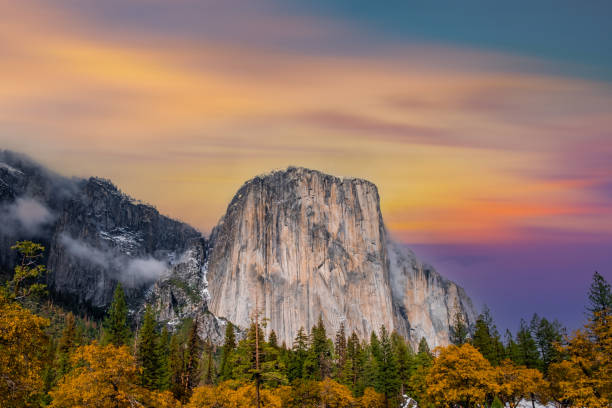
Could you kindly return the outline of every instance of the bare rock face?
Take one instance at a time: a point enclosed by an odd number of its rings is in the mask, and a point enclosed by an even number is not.
[[[269,319],[267,330],[276,332],[280,340],[290,344],[300,327],[310,329],[321,315],[328,331],[333,332],[344,322],[347,332],[355,331],[363,339],[384,325],[389,329],[396,329],[415,343],[424,335],[431,346],[448,343],[449,326],[455,311],[452,303],[459,298],[458,307],[462,307],[469,323],[473,321],[474,313],[470,302],[461,289],[432,270],[419,265],[414,256],[390,242],[380,212],[378,191],[374,184],[360,179],[342,179],[304,168],[290,168],[250,180],[238,192],[229,206],[226,214],[212,233],[208,272],[211,312],[245,328],[256,308]]]
[[[224,319],[218,319],[208,309],[207,303],[209,299],[207,275],[207,242],[203,239],[195,239],[190,242],[186,251],[177,259],[173,260],[170,272],[158,280],[149,291],[146,296],[145,303],[151,305],[156,313],[158,321],[167,326],[172,330],[181,324],[184,319],[198,320],[199,335],[203,339],[209,339],[215,344],[222,344],[224,336],[225,327],[227,323]],[[138,317],[142,316],[144,310],[140,310]]]
[[[470,298],[466,294],[464,289],[439,274],[432,266],[419,263],[412,251],[389,241],[389,253],[391,285],[395,308],[394,321],[396,330],[410,338],[415,344],[424,336],[431,348],[448,344],[452,326],[457,312],[461,312],[468,326],[476,321],[476,313]]]

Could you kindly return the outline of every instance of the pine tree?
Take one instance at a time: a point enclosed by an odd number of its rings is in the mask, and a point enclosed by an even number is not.
[[[142,368],[141,377],[141,383],[145,388],[152,389],[157,388],[160,382],[160,364],[157,346],[158,339],[158,335],[156,331],[156,321],[153,310],[147,305],[145,312],[142,326],[139,332],[138,339],[136,356],[138,361]]]
[[[180,337],[180,333],[176,333],[171,336],[169,347],[170,351],[169,360],[170,388],[176,399],[184,403],[188,400],[188,395],[186,383],[185,381],[187,377],[185,372],[186,364],[186,349],[182,340]]]
[[[274,330],[271,330],[268,340],[268,342],[269,346],[275,349],[278,349],[278,341],[277,336]]]
[[[541,363],[539,357],[539,352],[537,346],[525,321],[521,319],[520,327],[517,333],[517,345],[519,352],[520,359],[519,364],[524,365],[528,368],[541,368]]]
[[[304,367],[309,378],[321,381],[326,378],[331,374],[331,348],[326,334],[326,330],[321,316],[320,314],[317,325],[312,328],[310,346]]]
[[[400,382],[400,394],[403,395],[415,365],[414,354],[409,344],[407,344],[404,338],[395,331],[391,335],[391,339],[393,350],[398,366],[398,374]]]
[[[612,292],[610,284],[606,281],[604,277],[595,271],[591,285],[588,292],[588,305],[586,309],[589,313],[588,317],[592,321],[596,321],[600,318],[604,318],[612,313]]]
[[[505,335],[505,348],[506,354],[505,352],[505,357],[511,360],[516,365],[521,365],[522,360],[521,355],[519,348],[517,344],[514,340],[511,333],[507,328]]]
[[[539,350],[543,373],[547,374],[550,363],[556,362],[560,360],[560,354],[556,346],[561,343],[563,339],[562,328],[561,324],[557,321],[550,322],[545,318],[539,318],[535,313],[530,326],[533,336]]]
[[[485,305],[485,309],[481,315],[477,319],[474,334],[471,342],[473,346],[477,348],[484,357],[494,366],[499,365],[504,354],[503,345],[499,337],[499,334],[493,322],[489,309]]]
[[[204,384],[209,385],[214,384],[216,376],[216,372],[213,357],[214,347],[209,337],[205,345],[205,352],[207,357],[206,360],[205,373],[204,380]]]
[[[454,316],[454,321],[452,326],[450,335],[451,339],[451,343],[457,345],[462,345],[467,341],[469,333],[468,327],[465,321],[465,317],[460,308],[457,302],[455,300],[455,308],[456,312]]]
[[[394,353],[390,336],[384,325],[380,329],[380,360],[377,361],[378,371],[378,378],[379,390],[385,397],[385,401],[388,408],[393,403],[394,403],[400,387],[400,381],[398,373],[398,364]]]
[[[354,395],[357,395],[356,390],[357,384],[361,374],[363,368],[361,362],[360,358],[361,352],[361,345],[357,335],[354,331],[349,338],[347,342],[347,360],[350,365],[350,378],[349,383]]]
[[[432,356],[429,346],[425,337],[422,337],[419,343],[418,348],[418,354],[422,354],[421,355],[425,354],[431,356]]]
[[[171,381],[170,362],[169,363],[170,355],[170,335],[165,325],[158,339],[156,350],[159,366],[157,390],[166,390],[170,388]]]
[[[57,374],[59,378],[64,377],[70,369],[70,363],[69,359],[71,351],[75,348],[77,339],[76,330],[76,323],[74,315],[71,312],[66,315],[65,325],[60,339],[58,344],[57,357]]]
[[[124,290],[119,282],[114,292],[114,297],[109,309],[107,316],[103,323],[103,329],[102,344],[112,344],[116,346],[127,345],[129,342],[131,336],[131,332],[128,326],[127,320],[128,312]]]
[[[186,345],[185,384],[187,391],[187,395],[190,396],[192,389],[199,385],[200,379],[200,366],[203,349],[203,343],[199,336],[198,331],[199,326],[197,319],[192,322],[189,332]]]
[[[344,322],[341,322],[340,327],[336,334],[335,339],[334,345],[335,357],[335,365],[334,370],[336,379],[338,379],[342,383],[344,383],[342,378],[347,360],[346,353],[347,355],[347,343]]]
[[[225,333],[225,338],[222,350],[220,366],[219,370],[220,374],[222,380],[229,380],[231,377],[231,367],[228,363],[231,357],[231,354],[235,351],[236,347],[236,342],[234,326],[231,322],[227,322]]]
[[[304,377],[303,367],[308,353],[308,338],[303,327],[300,327],[294,341],[287,367],[288,371],[287,375],[290,382]]]

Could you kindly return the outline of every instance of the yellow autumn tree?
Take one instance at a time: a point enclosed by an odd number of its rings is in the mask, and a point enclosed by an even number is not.
[[[329,378],[327,378],[319,383],[319,398],[323,407],[334,408],[340,408],[351,407],[355,402],[349,389],[345,386]]]
[[[129,408],[139,406],[155,408],[171,408],[179,405],[170,392],[155,392],[147,390],[139,385],[140,368],[126,346],[117,347],[113,345],[101,346],[95,343],[78,348],[71,357],[72,371],[62,381],[55,390],[50,392],[52,399],[51,407],[56,408],[88,407],[97,408]]]
[[[48,339],[44,331],[49,324],[48,320],[33,314],[16,303],[9,300],[0,293],[0,399],[3,407],[22,407],[29,406],[43,388],[43,383],[41,375],[45,357],[44,353]]]
[[[256,406],[256,392],[254,384],[240,385],[234,381],[227,381],[216,387],[210,386],[201,386],[194,389],[193,394],[186,408],[248,408]],[[264,389],[260,389],[260,400],[262,408],[281,408],[281,398],[274,390]]]
[[[547,384],[541,372],[537,370],[515,365],[511,360],[506,359],[495,370],[495,377],[497,384],[497,394],[502,403],[512,408],[516,408],[522,399],[527,399],[533,395],[538,395],[542,396],[545,392]]]
[[[435,349],[437,356],[426,378],[427,390],[426,394],[429,400],[436,405],[458,404],[465,408],[470,408],[484,405],[487,399],[497,391],[495,380],[495,374],[490,364],[477,349],[467,343],[460,346],[451,345],[447,347]]]
[[[573,337],[568,342],[567,346],[561,348],[561,352],[568,357],[566,361],[553,364],[549,367],[549,376],[551,380],[551,393],[557,400],[561,400],[570,406],[596,408],[609,408],[612,400],[612,316],[603,314],[587,324],[584,330],[576,331]]]
[[[363,395],[358,401],[358,407],[363,408],[385,408],[386,404],[385,403],[384,395],[376,392],[373,388],[367,387],[364,391]]]

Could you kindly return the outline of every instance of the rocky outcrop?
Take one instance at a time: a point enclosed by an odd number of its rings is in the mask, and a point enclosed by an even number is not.
[[[53,173],[22,155],[7,151],[0,151],[0,205],[4,226],[0,230],[0,268],[6,271],[11,269],[15,259],[9,245],[20,239],[33,239],[46,245],[47,283],[55,298],[76,307],[92,311],[104,309],[110,301],[117,282],[123,283],[133,308],[143,301],[145,290],[166,273],[171,261],[182,254],[190,240],[200,238],[200,233],[190,226],[159,214],[155,208],[137,201],[119,191],[110,181],[98,178],[80,179],[65,178]]]
[[[413,254],[392,243],[385,229],[380,210],[378,192],[375,184],[359,179],[342,179],[303,168],[291,168],[250,180],[238,191],[220,222],[211,235],[211,250],[208,270],[211,312],[244,327],[256,309],[269,319],[267,330],[274,330],[281,341],[291,342],[300,327],[310,328],[321,315],[328,330],[335,332],[343,321],[348,332],[354,331],[363,338],[384,325],[389,329],[396,329],[416,343],[423,335],[434,346],[448,343],[449,325],[454,314],[454,301],[462,309],[469,322],[473,321],[473,307],[461,289],[428,267],[419,264]]]
[[[226,320],[215,317],[208,309],[207,303],[210,298],[208,290],[207,269],[207,242],[203,239],[192,240],[186,251],[177,260],[173,261],[170,273],[158,280],[146,295],[146,303],[152,306],[156,312],[159,321],[172,329],[177,327],[186,319],[198,320],[199,336],[204,339],[209,339],[215,344],[222,344],[226,324]]]

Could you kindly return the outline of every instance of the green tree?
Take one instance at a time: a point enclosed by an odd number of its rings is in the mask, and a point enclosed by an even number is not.
[[[205,349],[206,357],[204,369],[204,381],[203,379],[204,384],[209,385],[214,384],[216,376],[216,370],[213,357],[214,351],[214,346],[209,337],[205,344]]]
[[[426,354],[430,356],[432,356],[430,348],[425,337],[422,337],[419,343],[418,348],[418,353],[419,355]]]
[[[160,356],[158,353],[158,334],[156,330],[156,321],[154,313],[151,307],[147,306],[145,312],[142,326],[138,335],[137,350],[136,354],[137,360],[142,368],[141,375],[141,385],[149,389],[157,389],[160,383]]]
[[[605,318],[612,313],[612,293],[610,284],[606,281],[604,277],[597,272],[595,272],[593,276],[592,282],[588,292],[588,304],[586,309],[589,313],[588,317],[591,321],[595,321],[601,318]]]
[[[219,370],[220,376],[222,380],[227,380],[231,379],[232,372],[231,374],[232,369],[228,362],[231,358],[231,354],[235,351],[236,347],[236,341],[234,325],[228,321],[226,326],[224,343],[222,347],[221,356],[221,360]]]
[[[171,337],[165,325],[160,335],[159,336],[156,349],[156,353],[158,357],[159,366],[158,381],[157,388],[160,390],[169,390],[171,382],[170,361],[170,342]]]
[[[509,330],[506,330],[505,337],[505,343],[506,341],[505,348],[506,352],[505,356],[517,365],[522,364],[521,352],[517,344],[514,340],[512,334]]]
[[[357,335],[354,331],[349,338],[347,342],[347,360],[350,365],[350,374],[349,385],[354,395],[357,395],[357,385],[362,373],[363,368],[361,356],[362,354],[362,349],[361,344]]]
[[[503,345],[500,340],[499,335],[491,317],[489,309],[485,305],[485,309],[481,315],[477,319],[474,334],[471,342],[473,346],[477,348],[484,357],[494,366],[499,365],[504,355]]]
[[[277,336],[274,330],[271,330],[268,340],[269,347],[278,348],[278,341]]]
[[[70,371],[70,354],[76,346],[77,335],[76,334],[76,321],[74,316],[72,313],[68,313],[65,319],[65,323],[61,338],[58,343],[56,368],[58,377],[60,378],[65,376]]]
[[[455,308],[456,312],[454,316],[453,324],[451,328],[450,337],[451,343],[455,345],[462,345],[467,341],[469,334],[468,326],[467,326],[465,317],[457,303],[455,303]]]
[[[541,365],[542,369],[545,374],[548,372],[548,368],[551,363],[559,361],[561,357],[557,346],[561,344],[563,339],[563,330],[561,324],[557,321],[550,322],[545,318],[540,318],[534,313],[530,326],[534,338],[540,353]]]
[[[519,364],[524,365],[528,368],[541,368],[541,362],[539,358],[539,352],[536,343],[531,334],[531,332],[525,321],[521,319],[520,327],[517,333],[517,344],[519,352]]]
[[[334,367],[334,375],[336,379],[340,382],[344,384],[347,380],[342,376],[346,375],[345,367],[347,363],[347,343],[344,322],[341,322],[340,326],[337,332],[335,337],[334,348],[335,362]]]
[[[400,382],[400,395],[404,394],[411,375],[415,367],[414,354],[410,345],[406,343],[405,339],[395,331],[391,335],[391,339],[393,350],[398,367],[398,374]]]
[[[199,326],[197,318],[192,323],[189,330],[186,346],[186,356],[185,373],[186,377],[184,382],[185,384],[188,396],[190,396],[193,389],[199,385],[201,375],[200,368],[201,361],[204,345],[198,333]]]
[[[127,320],[128,314],[127,305],[124,292],[121,284],[118,283],[114,292],[114,297],[109,309],[108,313],[103,323],[102,345],[112,344],[116,346],[127,345],[129,342],[131,335]]]
[[[289,381],[293,381],[304,377],[304,373],[303,369],[308,353],[308,338],[303,327],[300,327],[296,335],[290,355],[287,367]]]
[[[6,287],[8,289],[9,297],[14,300],[21,300],[30,296],[40,296],[46,293],[46,285],[37,282],[46,271],[46,267],[38,262],[43,256],[45,247],[37,243],[30,241],[19,241],[10,249],[16,250],[21,258],[19,264],[15,267],[13,278],[7,282]]]
[[[327,339],[326,330],[322,318],[320,314],[317,325],[312,328],[310,346],[306,360],[304,364],[304,369],[306,372],[307,378],[320,381],[330,376],[331,372],[331,365],[332,349],[331,342]]]
[[[378,366],[378,378],[379,392],[385,396],[385,400],[387,407],[396,402],[396,398],[400,387],[400,380],[398,370],[398,364],[394,353],[391,339],[387,330],[383,324],[380,331],[380,354],[377,366]]]

